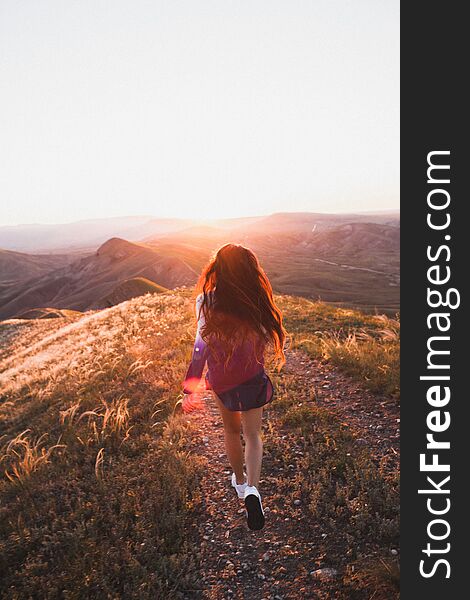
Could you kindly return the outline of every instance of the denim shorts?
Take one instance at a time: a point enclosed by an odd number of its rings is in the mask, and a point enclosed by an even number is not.
[[[218,397],[227,409],[231,411],[246,411],[255,408],[259,408],[271,402],[274,396],[274,387],[271,380],[264,370],[252,378],[230,389],[218,390],[213,388],[210,382],[210,375],[208,372],[205,379],[206,389],[212,390]]]

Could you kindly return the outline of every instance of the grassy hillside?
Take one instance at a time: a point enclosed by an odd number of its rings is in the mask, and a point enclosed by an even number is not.
[[[399,398],[400,392],[400,324],[397,316],[395,320],[382,315],[365,314],[356,310],[340,308],[321,302],[312,302],[306,299],[288,296],[280,296],[279,304],[285,316],[285,324],[290,334],[292,346],[304,350],[312,357],[327,359],[356,380],[375,392]]]
[[[201,589],[201,574],[198,570],[198,549],[191,546],[196,508],[201,501],[200,481],[207,462],[186,449],[192,425],[173,411],[192,346],[194,327],[190,291],[180,291],[142,296],[102,311],[45,320],[1,322],[0,326],[0,596],[7,598],[193,598],[191,590]],[[282,426],[304,441],[305,462],[311,475],[304,485],[313,519],[326,519],[333,528],[336,501],[344,507],[337,513],[356,546],[354,561],[364,552],[369,558],[379,556],[392,542],[396,544],[397,510],[396,484],[368,459],[364,449],[356,450],[336,419],[315,408],[308,414],[296,405],[295,389],[281,375],[277,376]],[[343,311],[291,297],[279,297],[295,345],[333,361],[369,386],[370,382],[364,343],[377,350],[383,368],[373,387],[397,394],[388,372],[397,366],[390,358],[386,330],[398,327],[394,322],[350,311]],[[360,542],[369,526],[376,537],[373,544]],[[355,598],[370,598],[370,588],[366,587]],[[330,453],[332,440],[336,440],[337,453]],[[341,463],[341,469],[331,478],[331,472]],[[288,453],[279,458],[289,462]],[[324,469],[316,472],[320,460]]]
[[[167,292],[167,289],[143,277],[135,277],[122,282],[115,287],[113,291],[97,302],[95,308],[107,308],[113,306],[130,299],[150,293],[160,293]]]
[[[0,574],[2,597],[26,597],[33,595],[55,598],[79,588],[81,597],[171,598],[178,586],[190,586],[194,574],[191,554],[186,544],[187,517],[201,464],[181,450],[182,426],[178,419],[168,420],[178,393],[190,343],[190,305],[180,295],[157,296],[151,295],[76,319],[56,319],[50,332],[43,321],[2,324],[2,340],[9,349],[1,358],[1,465]]]

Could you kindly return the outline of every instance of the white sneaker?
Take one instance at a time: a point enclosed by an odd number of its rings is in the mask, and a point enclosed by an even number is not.
[[[246,485],[244,499],[247,515],[247,523],[250,530],[259,530],[263,528],[265,523],[264,511],[263,511],[260,494],[256,487]]]
[[[247,487],[246,478],[246,473],[244,473],[245,481],[243,484],[237,484],[236,480],[236,476],[235,473],[232,473],[231,481],[231,485],[233,486],[236,491],[238,496],[240,499],[244,499],[245,495],[245,488]]]

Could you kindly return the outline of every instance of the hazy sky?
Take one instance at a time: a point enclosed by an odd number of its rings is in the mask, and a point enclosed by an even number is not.
[[[399,0],[107,0],[0,0],[0,224],[64,222],[87,218],[136,214],[209,218],[301,210],[331,212],[396,208],[399,202]]]

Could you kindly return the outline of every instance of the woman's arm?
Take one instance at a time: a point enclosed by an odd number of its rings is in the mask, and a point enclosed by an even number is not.
[[[201,294],[197,297],[196,302],[197,330],[190,364],[187,371],[185,379],[183,383],[183,392],[186,394],[190,394],[194,393],[200,381],[207,357],[208,347],[206,343],[203,339],[201,333],[205,323],[205,316],[202,309],[203,295]]]

